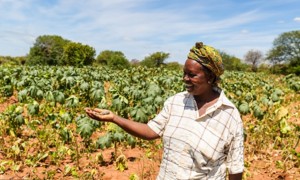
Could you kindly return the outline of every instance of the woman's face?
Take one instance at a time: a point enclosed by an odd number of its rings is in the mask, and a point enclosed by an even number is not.
[[[205,73],[201,64],[194,60],[188,59],[187,59],[184,66],[183,71],[184,71],[183,78],[183,82],[184,80],[186,90],[191,94],[195,96],[200,95],[206,95],[204,94],[211,90],[212,86],[208,83],[209,79]]]

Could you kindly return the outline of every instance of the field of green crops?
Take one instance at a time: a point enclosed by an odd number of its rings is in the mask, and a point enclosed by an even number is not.
[[[0,175],[13,175],[27,179],[48,179],[67,178],[90,179],[101,179],[105,173],[99,171],[98,166],[105,166],[102,152],[109,147],[113,149],[111,160],[117,170],[122,171],[129,168],[126,164],[128,160],[120,151],[136,147],[149,150],[161,150],[161,144],[140,140],[126,133],[121,129],[112,124],[106,124],[91,120],[84,114],[84,107],[96,107],[109,109],[124,117],[145,123],[159,112],[166,98],[176,93],[184,90],[182,80],[182,72],[160,68],[148,69],[142,67],[120,70],[114,70],[103,67],[86,67],[82,68],[68,67],[32,67],[24,66],[10,67],[0,66],[0,103],[2,107],[0,111]],[[299,178],[300,166],[300,77],[293,75],[282,76],[259,73],[239,72],[225,72],[220,85],[227,95],[240,111],[244,122],[245,132],[245,179],[253,177],[253,167],[257,161],[264,159],[267,168],[272,168],[281,175],[286,174]],[[140,174],[134,173],[128,179],[142,179]],[[87,166],[79,161],[83,158],[91,159]],[[96,157],[89,157],[97,151]],[[62,167],[57,170],[49,167]],[[12,98],[13,102],[7,103]]]

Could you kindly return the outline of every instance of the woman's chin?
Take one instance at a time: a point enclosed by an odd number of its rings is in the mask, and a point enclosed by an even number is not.
[[[192,88],[186,88],[186,91],[190,93],[191,95],[193,91],[193,89]]]

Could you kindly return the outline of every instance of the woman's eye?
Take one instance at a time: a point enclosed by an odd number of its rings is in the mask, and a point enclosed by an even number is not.
[[[190,78],[193,78],[197,75],[189,73],[184,73],[184,77],[187,76]]]

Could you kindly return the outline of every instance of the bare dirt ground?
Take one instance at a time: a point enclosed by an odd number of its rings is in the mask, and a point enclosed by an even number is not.
[[[89,159],[85,158],[81,158],[79,162],[82,167],[88,167],[90,161],[96,158],[96,155],[101,152],[103,156],[104,164],[98,166],[97,169],[100,178],[106,180],[127,180],[136,175],[141,179],[154,180],[158,172],[161,159],[162,150],[161,149],[149,155],[149,152],[146,152],[146,149],[137,147],[132,149],[123,147],[122,152],[127,159],[128,168],[122,172],[116,169],[116,165],[110,162],[112,152],[114,151],[112,148],[97,152],[91,154]],[[274,149],[272,152],[262,152],[254,157],[244,157],[252,160],[248,160],[249,164],[244,173],[245,179],[250,180],[300,180],[300,168],[293,168],[285,170],[276,167],[276,161],[281,159],[280,153]],[[65,164],[75,164],[67,159],[59,166],[45,164],[45,166],[35,168],[36,177],[45,177],[41,172],[50,171],[54,171],[58,174],[54,179],[72,179],[71,177],[59,175],[63,170]],[[0,176],[0,180],[5,179],[15,180],[16,179],[21,179],[33,171],[33,169],[24,167],[20,172],[10,170],[1,175]],[[292,102],[288,108],[292,115],[289,121],[296,124],[300,124],[300,119],[298,114],[300,105],[300,102]],[[17,103],[17,99],[13,96],[8,99],[0,103],[0,113],[2,112],[11,104]],[[295,148],[296,152],[300,152],[300,145]],[[2,159],[4,155],[0,153],[0,159]],[[85,171],[85,169],[81,169],[81,171]]]

